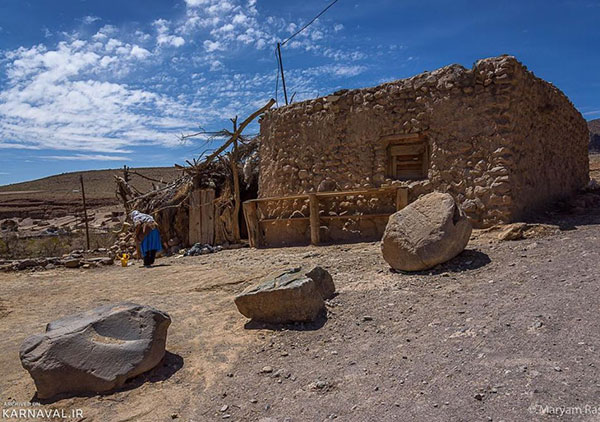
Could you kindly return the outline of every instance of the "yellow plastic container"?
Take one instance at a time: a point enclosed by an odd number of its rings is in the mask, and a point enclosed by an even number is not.
[[[129,258],[130,260],[130,255],[125,253],[124,253],[120,259],[122,267],[127,267],[128,263]]]

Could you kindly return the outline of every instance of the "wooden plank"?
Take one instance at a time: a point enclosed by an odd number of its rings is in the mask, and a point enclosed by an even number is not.
[[[380,141],[385,143],[388,142],[414,142],[414,141],[422,139],[423,135],[421,134],[398,134],[394,135],[384,136],[380,138]]]
[[[320,216],[319,219],[327,221],[328,220],[351,219],[370,219],[387,218],[392,214],[386,213],[384,214],[352,214],[336,215]],[[305,222],[311,219],[304,217],[302,218],[285,218],[277,219],[279,218],[266,219],[260,220],[259,224],[285,223],[285,224],[297,222]]]
[[[210,244],[214,244],[215,233],[214,210],[215,191],[212,189],[207,189],[205,190],[201,190],[201,201],[202,206],[201,210],[201,238],[200,243]]]
[[[396,196],[396,210],[398,211],[402,209],[408,205],[408,188],[404,187],[400,187],[397,189]]]
[[[311,219],[308,217],[296,217],[294,218],[274,218],[262,219],[258,222],[261,223],[272,223],[285,222],[304,221],[308,221]]]
[[[390,146],[389,150],[391,155],[416,155],[421,154],[425,152],[425,143],[415,143],[413,144],[406,144],[394,145]]]
[[[386,186],[384,187],[374,188],[351,191],[340,191],[322,192],[314,193],[319,198],[324,198],[355,195],[377,195],[386,194],[397,189],[392,186]],[[301,194],[297,195],[277,197],[268,197],[253,199],[244,202],[257,202],[259,203],[273,201],[290,200],[309,199],[309,194]]]
[[[319,198],[326,198],[344,196],[370,195],[377,195],[386,194],[396,189],[393,187],[382,187],[378,188],[374,188],[361,190],[349,191],[345,191],[321,192],[315,194]]]
[[[311,244],[316,245],[320,244],[320,228],[319,205],[317,195],[313,193],[309,194],[310,226],[311,240]]]
[[[363,214],[359,215],[355,214],[345,214],[347,215],[324,216],[319,217],[322,220],[335,220],[352,219],[365,220],[372,219],[389,218],[390,214]]]
[[[258,215],[258,206],[257,202],[253,201],[245,201],[243,204],[243,210],[248,232],[249,242],[250,246],[253,247],[258,248],[263,246],[263,243],[260,228],[260,221]]]
[[[302,194],[298,195],[294,195],[281,197],[268,197],[253,199],[245,201],[246,202],[265,202],[272,201],[291,200],[304,199],[308,199],[308,195],[306,194]]]
[[[189,240],[190,244],[200,243],[207,244],[214,244],[214,201],[215,193],[213,189],[207,189],[203,190],[195,190],[190,195],[189,222]]]
[[[201,223],[201,194],[199,190],[195,190],[191,192],[189,200],[189,230],[188,234],[190,246],[200,241]]]

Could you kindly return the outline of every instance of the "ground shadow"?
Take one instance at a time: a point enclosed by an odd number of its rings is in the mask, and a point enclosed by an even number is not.
[[[327,321],[327,315],[324,309],[313,322],[300,322],[284,324],[271,324],[269,323],[251,320],[244,325],[244,328],[250,330],[260,330],[265,329],[275,331],[315,331],[323,327]]]
[[[444,273],[452,273],[468,271],[480,268],[491,263],[491,260],[487,254],[478,250],[472,249],[465,249],[464,251],[454,258],[442,264],[440,264],[428,270],[410,272],[390,269],[390,272],[401,274],[416,275],[438,275]]]
[[[524,223],[537,224],[545,224],[557,226],[560,231],[567,231],[576,230],[578,227],[590,225],[600,225],[600,208],[587,208],[583,210],[574,210],[571,208],[566,208],[561,210],[542,213],[535,215],[530,215],[523,219]]]
[[[149,371],[139,375],[126,381],[122,387],[110,391],[98,393],[62,393],[49,399],[39,399],[36,392],[30,401],[42,404],[52,404],[65,399],[76,397],[83,397],[106,396],[119,392],[131,390],[137,388],[143,384],[148,383],[153,383],[167,380],[183,367],[184,361],[181,356],[167,351],[161,361],[156,367]]]
[[[568,231],[577,229],[577,226],[596,225],[600,224],[600,190],[594,190],[587,192],[580,192],[568,198],[560,199],[542,208],[533,209],[522,218],[522,222],[533,224],[546,224],[558,226],[561,231]]]

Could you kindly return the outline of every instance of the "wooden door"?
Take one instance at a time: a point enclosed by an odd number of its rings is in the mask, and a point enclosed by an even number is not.
[[[189,203],[190,207],[189,212],[189,241],[191,245],[198,243],[213,245],[215,236],[214,211],[215,190],[211,189],[203,189],[201,190],[196,190],[191,193]]]

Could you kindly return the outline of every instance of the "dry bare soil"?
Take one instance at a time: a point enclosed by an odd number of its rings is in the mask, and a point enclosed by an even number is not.
[[[478,421],[597,420],[600,403],[600,319],[598,315],[600,207],[577,210],[577,214],[545,213],[538,219],[558,226],[554,231],[541,237],[509,242],[498,241],[496,232],[475,231],[467,249],[460,256],[430,272],[407,274],[391,272],[381,257],[379,243],[260,250],[240,249],[196,257],[159,259],[159,266],[148,270],[140,266],[79,270],[59,269],[41,272],[0,273],[0,399],[3,409],[10,409],[10,402],[36,401],[34,383],[19,363],[18,348],[27,336],[44,330],[46,322],[100,305],[125,300],[151,305],[170,313],[172,319],[164,362],[149,373],[136,378],[113,394],[69,397],[39,405],[45,409],[83,410],[81,421],[326,421]],[[298,266],[324,266],[333,276],[339,294],[327,304],[327,313],[315,324],[269,327],[251,324],[235,310],[234,296],[274,271]],[[600,173],[600,158],[593,156],[591,170]],[[572,413],[561,415],[542,415],[542,410]]]
[[[545,216],[562,228],[544,237],[508,242],[497,241],[496,233],[475,232],[465,253],[433,271],[410,275],[391,272],[382,259],[378,243],[264,250],[230,250],[198,257],[161,259],[157,268],[115,267],[88,271],[59,269],[45,272],[0,274],[0,400],[21,402],[35,399],[33,382],[19,364],[18,348],[26,336],[43,331],[45,324],[53,319],[103,304],[125,300],[151,305],[170,313],[172,317],[164,363],[150,373],[134,379],[124,389],[113,394],[66,398],[41,405],[48,409],[83,409],[84,421],[201,421],[222,420],[245,421],[395,421],[547,420],[536,406],[573,407],[600,406],[600,320],[598,316],[600,209],[592,208],[582,214]],[[233,297],[273,271],[299,265],[320,265],[332,272],[339,294],[327,304],[327,314],[317,324],[268,327],[249,324],[236,310]],[[563,416],[562,420],[598,420],[593,415]]]

